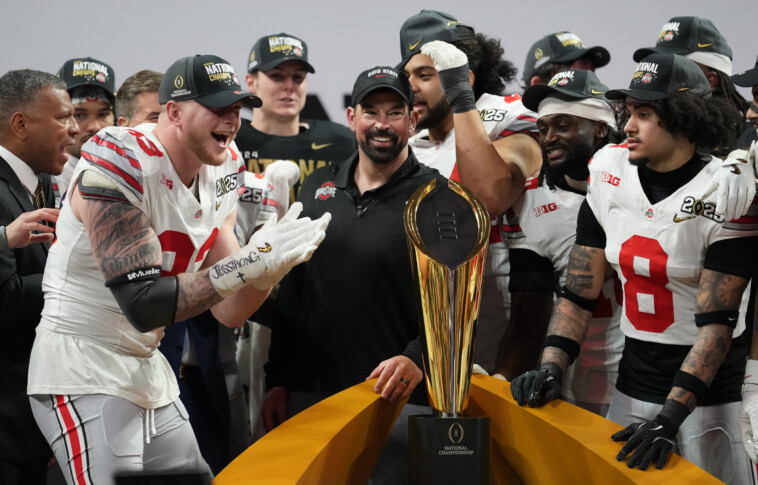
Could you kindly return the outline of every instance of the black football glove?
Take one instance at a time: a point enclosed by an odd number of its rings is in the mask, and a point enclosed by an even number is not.
[[[515,378],[511,383],[511,388],[512,396],[520,406],[527,404],[531,407],[540,407],[553,400],[561,397],[562,376],[562,372],[559,366],[553,362],[543,363],[539,370],[529,371]]]
[[[646,470],[653,461],[657,469],[661,469],[665,464],[670,453],[676,444],[676,435],[681,424],[690,412],[686,406],[677,401],[668,399],[660,413],[651,421],[633,423],[610,437],[614,441],[627,441],[616,457],[618,461],[622,461],[633,451],[635,452],[627,462],[629,468],[639,467],[640,470]]]

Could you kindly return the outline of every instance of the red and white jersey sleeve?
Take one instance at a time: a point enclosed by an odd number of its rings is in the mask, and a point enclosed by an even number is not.
[[[697,289],[707,249],[717,241],[741,237],[754,236],[758,234],[752,224],[743,224],[738,221],[725,222],[722,217],[715,214],[715,204],[698,199],[720,166],[713,159],[691,180],[665,199],[655,204],[650,204],[641,186],[637,168],[629,164],[627,145],[609,145],[598,152],[591,163],[588,203],[606,235],[605,255],[616,271],[623,285],[623,311],[620,328],[627,336],[644,341],[678,345],[693,345],[698,331],[694,319]],[[744,292],[740,316],[733,335],[738,336],[745,329],[744,316],[748,295]]]
[[[537,138],[538,134],[536,126],[537,114],[529,110],[523,105],[520,95],[501,96],[484,93],[477,101],[476,105],[489,138],[493,141],[514,134],[528,134]],[[460,181],[457,175],[455,147],[455,135],[453,128],[443,141],[433,141],[429,139],[428,131],[424,129],[409,140],[409,144],[420,162],[437,170],[445,177]]]
[[[140,334],[125,318],[105,282],[93,255],[90,241],[82,223],[73,215],[68,196],[64,201],[57,225],[56,240],[50,250],[42,284],[45,295],[45,302],[32,355],[28,392],[39,394],[81,394],[102,393],[120,396],[146,408],[160,407],[174,400],[178,391],[173,373],[157,347],[163,335],[163,328]],[[129,203],[145,213],[161,245],[163,253],[161,274],[165,276],[197,271],[203,263],[225,219],[234,212],[240,192],[244,190],[242,159],[234,146],[230,148],[226,161],[218,166],[204,165],[190,189],[182,183],[162,145],[152,132],[154,125],[143,125],[135,129],[112,127],[102,130],[85,145],[72,180],[77,180],[84,171],[96,171],[116,184]]]

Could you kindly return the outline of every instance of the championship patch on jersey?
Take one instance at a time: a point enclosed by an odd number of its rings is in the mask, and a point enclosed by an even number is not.
[[[107,132],[103,132],[92,137],[90,141],[86,143],[82,149],[82,158],[99,167],[119,184],[131,191],[140,202],[144,193],[142,169],[135,153],[124,145],[123,141],[117,139]]]
[[[316,190],[315,193],[314,199],[325,200],[336,196],[336,187],[333,181],[327,181],[321,185],[321,187]]]
[[[716,204],[711,202],[704,201],[691,196],[686,196],[683,201],[682,205],[677,213],[673,217],[673,222],[678,223],[693,219],[697,216],[701,216],[712,220],[717,223],[723,223],[724,221],[723,215],[716,214]]]

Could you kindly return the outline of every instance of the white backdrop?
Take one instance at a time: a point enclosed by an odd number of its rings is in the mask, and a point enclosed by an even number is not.
[[[55,73],[67,58],[91,56],[114,67],[117,87],[129,75],[146,68],[163,72],[174,60],[187,55],[211,53],[226,58],[244,76],[249,49],[258,37],[283,31],[304,38],[310,47],[309,59],[317,71],[309,77],[309,92],[318,94],[332,120],[343,122],[342,95],[350,92],[355,76],[364,69],[381,64],[396,65],[399,61],[399,29],[403,21],[425,7],[449,12],[482,33],[500,39],[508,58],[522,70],[527,49],[540,37],[559,30],[572,30],[589,46],[602,45],[612,53],[611,64],[597,71],[601,80],[611,88],[626,87],[635,66],[631,56],[636,48],[653,45],[662,25],[672,16],[693,15],[710,18],[726,37],[734,52],[735,74],[753,66],[758,52],[758,0],[652,0],[616,1],[577,0],[497,1],[486,0],[421,2],[414,0],[390,0],[339,2],[332,0],[229,1],[215,0],[61,0],[2,0],[3,12],[0,21],[0,74],[12,69],[32,68]],[[508,92],[521,92],[519,86],[511,85]]]

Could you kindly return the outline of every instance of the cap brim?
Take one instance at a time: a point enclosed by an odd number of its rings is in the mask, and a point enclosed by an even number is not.
[[[734,84],[743,87],[752,87],[758,84],[758,67],[757,67],[739,74],[731,76],[730,78]]]
[[[626,98],[631,98],[643,101],[653,101],[663,99],[669,97],[671,93],[657,91],[650,89],[619,89],[608,91],[605,95],[606,98],[612,100],[622,100]]]
[[[311,73],[315,73],[313,66],[306,61],[300,58],[296,57],[289,57],[287,58],[278,58],[270,61],[255,68],[252,72],[257,71],[261,71],[265,72],[272,69],[285,62],[292,61],[296,61],[302,63],[305,67],[307,72]]]
[[[537,112],[540,102],[547,97],[551,95],[555,95],[560,98],[566,100],[574,100],[594,98],[594,96],[583,93],[567,90],[558,87],[545,85],[535,85],[526,90],[522,98],[523,105],[532,111]]]
[[[226,90],[191,99],[207,107],[214,108],[224,108],[242,100],[244,105],[253,108],[257,108],[262,106],[262,100],[258,97],[247,91],[226,91]]]
[[[99,82],[82,81],[82,82],[73,83],[69,85],[67,85],[66,90],[69,92],[74,89],[83,86],[93,86],[101,89],[109,98],[112,104],[115,100],[115,94],[111,92]]]
[[[601,46],[595,46],[590,48],[572,49],[568,52],[551,60],[554,63],[561,63],[573,61],[585,57],[591,60],[595,68],[603,67],[610,62],[610,54],[608,50]]]
[[[633,60],[636,62],[640,62],[646,57],[651,54],[671,54],[684,55],[692,52],[692,49],[689,49],[681,47],[668,47],[664,48],[654,47],[649,48],[642,48],[635,51],[633,55]]]

